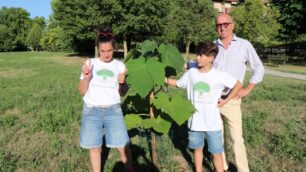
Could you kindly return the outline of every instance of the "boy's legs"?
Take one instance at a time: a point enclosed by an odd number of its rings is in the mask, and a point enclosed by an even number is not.
[[[228,123],[230,134],[231,140],[233,143],[233,150],[238,171],[239,172],[249,172],[248,164],[245,146],[242,131],[242,116],[240,107],[241,103],[241,102],[240,98],[239,100],[232,100],[227,104],[220,108],[221,113],[226,119]],[[223,158],[224,166],[228,167],[226,163],[226,158],[224,154]]]
[[[202,170],[203,155],[204,139],[204,132],[202,131],[189,131],[188,134],[189,135],[188,138],[189,141],[188,146],[190,149],[194,149],[194,153],[195,165],[196,172],[201,172]]]
[[[222,131],[220,130],[216,130],[218,131],[206,131],[206,137],[208,145],[208,150],[213,156],[213,163],[216,171],[219,172],[223,172],[223,164],[222,155],[223,151],[222,136]]]

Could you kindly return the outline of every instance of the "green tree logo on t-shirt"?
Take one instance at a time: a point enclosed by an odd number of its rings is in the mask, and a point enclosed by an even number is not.
[[[97,72],[96,74],[101,77],[104,79],[102,80],[105,80],[109,77],[114,77],[114,73],[111,71],[107,69],[103,69],[98,71]]]
[[[203,82],[200,81],[200,82],[195,83],[193,86],[193,90],[200,93],[201,96],[204,92],[209,92],[210,91],[210,87],[207,83]]]

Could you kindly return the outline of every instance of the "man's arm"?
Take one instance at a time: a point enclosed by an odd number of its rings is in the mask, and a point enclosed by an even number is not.
[[[250,81],[247,87],[245,88],[241,88],[237,94],[238,95],[234,98],[238,99],[243,97],[247,95],[252,91],[256,84],[261,82],[263,80],[264,72],[264,68],[263,64],[258,55],[256,51],[250,42],[247,42],[247,55],[248,61],[250,65],[251,71],[251,76]]]

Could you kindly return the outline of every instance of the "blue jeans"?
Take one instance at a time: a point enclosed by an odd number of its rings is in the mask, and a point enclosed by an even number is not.
[[[188,136],[189,141],[188,145],[190,149],[195,149],[199,148],[204,147],[205,142],[204,141],[204,137],[207,141],[208,145],[208,151],[213,154],[219,154],[223,152],[222,135],[221,129],[216,131],[188,131],[189,137]]]
[[[127,131],[124,121],[123,114],[121,109],[120,104],[117,104],[106,107],[89,106],[84,103],[83,108],[82,121],[80,133],[80,146],[86,149],[101,147],[102,143],[103,135],[103,128],[104,130],[105,138],[107,147],[116,148],[124,147],[129,144],[130,140]]]

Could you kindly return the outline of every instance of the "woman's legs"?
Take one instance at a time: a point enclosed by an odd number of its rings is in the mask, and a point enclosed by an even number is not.
[[[132,159],[131,150],[129,145],[127,145],[127,146],[119,148],[117,148],[117,149],[120,154],[120,158],[121,160],[124,164],[125,165],[125,169],[127,169],[127,170],[132,168]]]
[[[94,172],[100,172],[101,170],[101,155],[102,149],[100,148],[93,148],[89,150],[90,154],[90,158],[91,164],[93,171]]]
[[[194,148],[194,152],[195,168],[196,172],[202,172],[202,168],[203,156],[203,147],[195,149]]]

